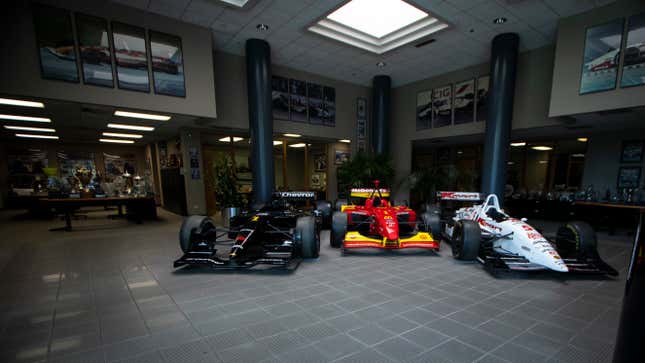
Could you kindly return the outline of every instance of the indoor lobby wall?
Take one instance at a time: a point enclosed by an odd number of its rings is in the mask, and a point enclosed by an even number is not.
[[[6,3],[0,16],[0,28],[3,35],[0,41],[3,54],[0,58],[0,94],[65,100],[85,103],[207,117],[216,117],[211,30],[111,2],[87,2],[80,0],[41,0],[37,2],[80,13],[100,17],[109,21],[116,21],[181,37],[183,55],[186,93],[186,97],[174,97],[120,89],[51,80],[41,79],[39,60],[33,19],[30,8],[30,1],[13,1]]]
[[[625,108],[640,107],[645,106],[645,92],[643,87],[617,88],[613,90],[579,95],[586,30],[589,27],[599,25],[620,18],[625,18],[645,11],[645,0],[617,0],[615,3],[575,16],[562,19],[559,23],[558,27],[554,70],[553,74],[549,113],[552,117]]]

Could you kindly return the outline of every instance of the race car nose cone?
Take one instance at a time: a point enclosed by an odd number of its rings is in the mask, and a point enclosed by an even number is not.
[[[569,270],[567,266],[563,264],[555,264],[554,262],[553,266],[550,266],[551,269],[560,272],[569,272]]]

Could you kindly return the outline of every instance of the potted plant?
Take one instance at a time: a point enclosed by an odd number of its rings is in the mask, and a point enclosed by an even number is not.
[[[216,160],[213,167],[214,171],[214,188],[216,200],[216,205],[221,209],[225,226],[229,226],[230,219],[238,214],[242,203],[242,199],[238,191],[238,187],[237,178],[234,160],[228,153],[224,153],[221,157]]]
[[[337,170],[337,176],[339,184],[339,191],[343,191],[347,193],[352,187],[371,187],[374,180],[379,180],[382,186],[391,187],[395,172],[390,157],[383,154],[368,154],[364,152],[358,152],[349,160],[340,165]]]

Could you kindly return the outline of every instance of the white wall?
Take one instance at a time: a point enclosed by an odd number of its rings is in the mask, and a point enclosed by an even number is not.
[[[207,117],[216,117],[211,33],[209,29],[199,27],[110,2],[87,2],[79,0],[43,0],[38,2],[82,13],[158,31],[169,33],[181,37],[184,60],[186,94],[185,98],[160,95],[118,89],[43,79],[40,75],[40,68],[32,15],[29,1],[12,1],[4,6],[0,18],[1,45],[0,64],[0,94],[37,97],[120,107]]]

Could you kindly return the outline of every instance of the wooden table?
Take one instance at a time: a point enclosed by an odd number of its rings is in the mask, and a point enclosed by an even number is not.
[[[133,220],[137,223],[141,223],[144,218],[151,218],[156,219],[156,205],[154,197],[107,197],[103,198],[44,198],[39,200],[40,207],[49,210],[54,209],[63,214],[65,221],[65,226],[50,229],[50,231],[72,231],[72,214],[81,207],[94,206],[117,206],[119,209],[119,215]],[[126,206],[126,215],[122,213],[122,206]]]
[[[638,220],[638,225],[640,229],[642,222],[642,214],[645,213],[645,205],[626,204],[620,203],[600,202],[580,201],[576,201],[573,205],[580,206],[598,207],[605,208],[610,208],[623,210],[632,211],[639,213]],[[609,218],[610,222],[610,227],[609,234],[613,235],[615,229],[612,222],[612,218]]]

